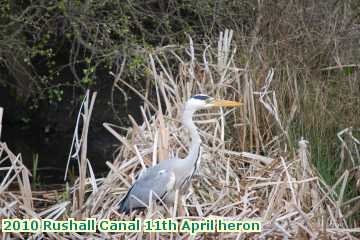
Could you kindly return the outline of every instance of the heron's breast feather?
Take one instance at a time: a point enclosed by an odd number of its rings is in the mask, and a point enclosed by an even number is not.
[[[174,188],[174,187],[176,180],[175,174],[172,170],[170,173],[170,177],[168,182],[166,186],[166,188],[168,191]]]

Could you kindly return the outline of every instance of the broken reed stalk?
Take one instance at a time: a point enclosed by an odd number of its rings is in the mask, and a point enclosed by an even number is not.
[[[18,202],[22,207],[25,216],[31,216],[34,207],[33,203],[32,192],[29,177],[31,174],[26,167],[22,162],[21,154],[16,155],[7,147],[6,143],[0,142],[0,163],[3,164],[9,161],[10,167],[0,168],[2,170],[9,169],[6,175],[3,179],[0,186],[0,199],[1,201],[0,206],[5,203],[5,208],[10,206],[6,204],[8,199],[16,199],[15,203]],[[7,195],[7,190],[16,178],[18,185],[20,191],[21,197],[19,196],[18,198],[13,195],[9,198]],[[9,212],[5,214],[0,212],[0,217],[9,215]],[[8,202],[11,203],[11,201]]]
[[[31,175],[29,171],[22,163],[21,153],[17,156],[10,151],[6,144],[1,141],[2,123],[3,116],[4,110],[1,106],[0,109],[0,157],[3,150],[5,152],[10,160],[12,167],[16,173],[16,177],[18,181],[18,185],[21,193],[23,202],[26,209],[33,209],[33,204],[31,187],[29,177]],[[6,190],[2,188],[6,182],[5,179],[4,179],[0,187],[1,190],[2,190]],[[3,162],[0,158],[0,163]],[[7,173],[10,173],[10,169],[9,172]]]
[[[83,204],[84,202],[85,190],[85,186],[87,167],[87,145],[88,133],[91,116],[93,109],[97,93],[96,92],[92,94],[91,101],[89,94],[89,89],[86,93],[86,95],[84,105],[83,124],[81,140],[81,154],[79,170],[79,187],[78,192],[79,196],[77,209],[79,210]]]

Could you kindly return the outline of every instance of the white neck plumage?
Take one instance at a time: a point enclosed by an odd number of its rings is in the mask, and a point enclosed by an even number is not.
[[[193,115],[195,111],[194,109],[189,109],[185,108],[183,115],[182,122],[185,127],[189,129],[191,136],[191,145],[189,153],[185,159],[185,161],[189,162],[189,164],[194,164],[197,160],[199,156],[200,151],[201,139],[196,126],[193,121]]]

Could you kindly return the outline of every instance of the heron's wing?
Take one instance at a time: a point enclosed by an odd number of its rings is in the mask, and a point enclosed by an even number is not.
[[[120,212],[128,212],[133,209],[140,208],[145,208],[149,203],[150,195],[152,195],[154,200],[158,199],[162,199],[167,193],[173,189],[175,182],[175,175],[173,171],[161,168],[160,166],[156,166],[146,170],[143,174],[141,174],[134,184],[129,190],[127,194],[123,199],[120,204]]]

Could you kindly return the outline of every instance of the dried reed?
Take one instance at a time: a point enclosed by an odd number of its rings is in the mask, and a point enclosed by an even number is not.
[[[155,99],[148,99],[149,93],[142,93],[130,86],[144,101],[142,108],[143,122],[140,126],[131,118],[133,126],[128,129],[126,136],[122,136],[116,132],[116,126],[105,122],[104,126],[121,143],[118,156],[111,162],[106,162],[110,170],[105,178],[95,179],[89,162],[86,158],[86,135],[95,96],[90,100],[88,92],[82,108],[84,109],[82,138],[78,139],[79,116],[74,136],[75,155],[71,150],[70,155],[80,160],[80,176],[71,190],[73,196],[70,201],[64,201],[39,212],[34,206],[29,181],[30,173],[21,162],[21,157],[11,153],[4,143],[0,144],[1,162],[1,171],[7,171],[7,175],[1,183],[0,194],[1,217],[34,217],[63,219],[69,216],[121,219],[133,219],[135,215],[142,218],[161,218],[171,216],[177,219],[185,218],[200,219],[210,216],[219,216],[229,220],[257,219],[263,223],[263,230],[260,234],[242,233],[230,233],[222,235],[222,239],[264,239],[268,237],[302,239],[355,239],[353,233],[360,233],[360,228],[349,228],[343,206],[357,201],[343,202],[344,186],[348,182],[349,172],[345,170],[334,186],[328,186],[313,167],[308,149],[308,142],[303,139],[299,140],[297,149],[290,148],[289,136],[287,132],[291,119],[284,120],[278,109],[276,93],[271,90],[271,82],[275,76],[274,71],[270,70],[262,88],[256,89],[249,66],[238,67],[233,59],[236,49],[231,46],[232,32],[228,30],[220,34],[217,52],[212,52],[213,47],[209,45],[200,56],[196,55],[194,44],[189,36],[190,45],[185,49],[185,54],[179,54],[179,49],[172,47],[161,49],[149,55],[148,70],[152,72],[152,79],[157,94]],[[175,155],[184,156],[188,150],[189,137],[178,120],[182,110],[182,104],[194,93],[210,93],[215,97],[242,100],[245,106],[240,110],[231,109],[197,114],[196,119],[204,144],[204,149],[200,169],[193,180],[189,193],[178,203],[184,206],[186,216],[177,216],[175,210],[168,209],[167,206],[150,204],[149,209],[142,213],[133,213],[128,216],[117,213],[117,206],[136,176],[143,168]],[[89,237],[96,239],[125,237],[131,239],[141,239],[148,236],[146,232],[127,234],[123,233],[111,234],[102,233],[80,234],[61,233],[61,237],[85,239]],[[189,237],[184,233],[152,233],[151,238],[158,239],[165,236],[182,239]],[[15,194],[7,190],[9,186],[16,178],[19,184],[20,194]],[[179,61],[179,70],[168,68],[166,63],[170,58]],[[125,83],[120,72],[113,74],[116,80],[114,84]],[[242,137],[238,139],[229,137],[231,131],[238,131]],[[265,141],[264,134],[274,128],[280,129],[276,134],[269,134]],[[45,233],[34,235],[51,238],[55,234]],[[219,234],[209,233],[206,238],[214,238]],[[343,142],[344,153],[350,148]],[[89,168],[90,177],[86,177],[87,164]],[[294,106],[289,112],[297,111]],[[3,238],[9,236],[3,233]],[[120,88],[119,84],[113,88]]]

